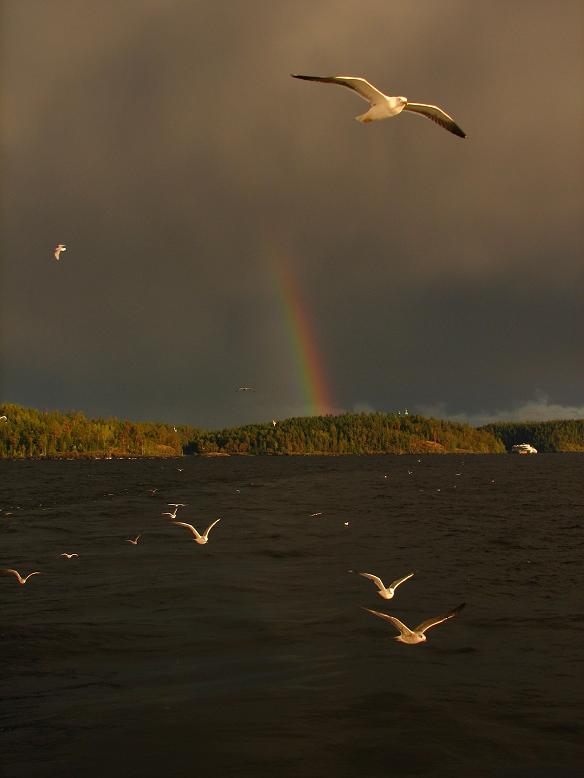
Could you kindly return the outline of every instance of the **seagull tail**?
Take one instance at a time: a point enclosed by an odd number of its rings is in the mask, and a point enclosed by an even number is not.
[[[356,116],[355,119],[356,120],[363,123],[369,123],[373,121],[373,119],[370,115],[369,111],[366,112],[366,113]]]

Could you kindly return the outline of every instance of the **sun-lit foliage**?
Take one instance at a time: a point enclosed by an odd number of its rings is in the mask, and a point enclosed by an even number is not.
[[[80,412],[61,413],[56,411],[45,412],[13,404],[1,404],[0,415],[5,415],[8,419],[0,423],[0,457],[148,456],[176,456],[182,454],[184,445],[199,433],[194,427],[177,426],[175,431],[173,425],[147,422],[130,422],[114,418],[89,420]]]
[[[481,453],[502,453],[505,447],[492,435],[463,424],[418,416],[376,413],[292,418],[272,424],[255,424],[213,432],[201,433],[185,448],[185,453],[212,454],[263,454],[272,455],[313,454],[442,453],[461,451]]]
[[[540,452],[584,452],[584,419],[568,419],[537,422],[499,422],[482,426],[481,430],[491,433],[503,442],[509,451],[513,445],[524,443],[530,443]]]
[[[0,405],[0,413],[8,418],[0,424],[0,457],[160,456],[241,454],[272,455],[409,453],[445,453],[454,452],[499,453],[504,451],[504,445],[489,432],[458,423],[411,415],[371,413],[292,418],[274,423],[261,423],[217,431],[203,431],[198,428],[146,422],[133,422],[111,418],[89,420],[80,412],[46,412],[11,404]]]

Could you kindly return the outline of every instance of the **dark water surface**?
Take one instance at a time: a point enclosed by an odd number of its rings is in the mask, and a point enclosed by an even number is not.
[[[584,765],[584,575],[584,455],[539,455],[530,457],[484,456],[242,458],[114,461],[0,461],[0,566],[43,571],[21,587],[12,576],[0,576],[1,774],[13,778],[45,776],[341,776],[459,775],[464,776],[576,776]],[[410,626],[466,602],[461,616],[428,632],[428,643],[411,647],[393,641],[393,626],[361,610],[362,606],[394,614]],[[216,517],[222,517],[205,547],[192,542],[190,533],[160,515],[169,501],[189,503],[178,517],[202,530]],[[415,570],[390,603],[378,598],[374,584],[348,570],[375,572],[387,582]],[[123,541],[143,532],[138,547]],[[79,559],[60,559],[63,551],[79,553]]]

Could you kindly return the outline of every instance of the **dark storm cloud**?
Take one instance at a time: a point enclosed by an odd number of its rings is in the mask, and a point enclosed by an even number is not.
[[[3,397],[28,404],[213,425],[301,413],[307,410],[275,280],[274,265],[284,261],[297,279],[338,408],[439,407],[448,415],[510,412],[543,391],[552,405],[581,407],[583,386],[582,325],[582,104],[577,98],[584,73],[581,4],[573,2],[492,3],[482,7],[464,2],[127,2],[27,2],[3,4],[2,88],[5,173],[3,180]],[[365,105],[347,90],[293,81],[289,72],[362,74],[387,91],[444,106],[469,134],[464,142],[413,115],[365,128],[352,120]],[[70,249],[58,265],[50,259],[50,248],[62,240]],[[233,390],[243,382],[260,388],[245,400]]]

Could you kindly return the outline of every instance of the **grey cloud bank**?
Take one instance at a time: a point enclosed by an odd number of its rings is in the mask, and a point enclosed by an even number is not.
[[[364,401],[378,410],[435,408],[439,401],[470,419],[482,418],[483,409],[521,409],[539,387],[561,408],[581,410],[584,393],[583,316],[583,107],[577,99],[584,74],[584,9],[576,2],[491,3],[441,2],[246,3],[176,2],[69,3],[57,1],[3,4],[2,78],[4,174],[2,182],[2,398],[23,404],[215,426],[311,412],[273,267],[284,262],[301,292],[316,350],[336,407],[349,409]],[[392,93],[440,104],[457,118],[470,137],[462,142],[414,115],[363,128],[352,119],[366,105],[347,90],[293,81],[289,72],[361,74]],[[50,253],[58,241],[69,250],[57,266]],[[244,399],[233,390],[244,382],[260,388]]]

